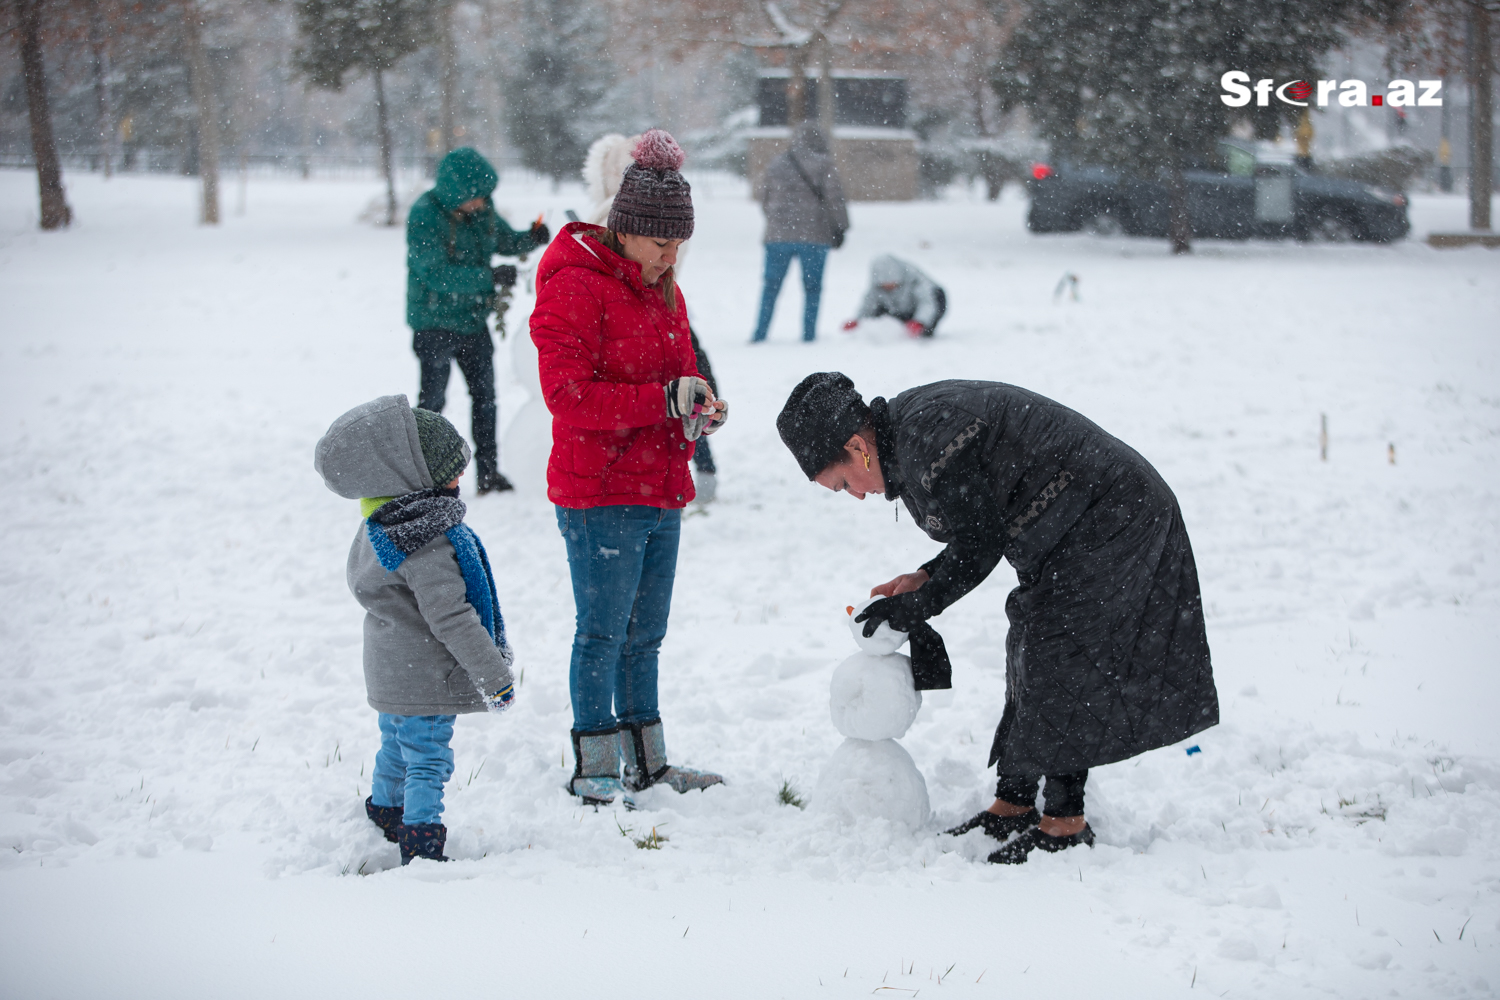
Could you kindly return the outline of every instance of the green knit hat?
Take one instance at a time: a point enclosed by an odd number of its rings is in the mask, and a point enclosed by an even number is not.
[[[469,461],[471,454],[468,444],[451,423],[439,414],[425,409],[414,407],[413,412],[416,420],[422,453],[435,487],[442,487],[461,475]]]

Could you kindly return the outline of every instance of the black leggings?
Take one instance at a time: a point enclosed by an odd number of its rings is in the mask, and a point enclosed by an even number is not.
[[[1088,770],[1078,772],[1050,775],[1046,775],[1046,780],[1043,811],[1045,815],[1059,818],[1079,816],[1084,813],[1084,788],[1088,774]],[[1012,805],[1031,806],[1035,803],[1041,778],[1032,777],[1008,776],[1001,774],[997,783],[996,797]]]
[[[497,470],[497,451],[496,428],[497,413],[493,358],[493,343],[488,332],[460,334],[445,330],[422,330],[414,333],[413,348],[420,362],[420,389],[418,407],[440,413],[446,405],[446,389],[451,370],[450,360],[456,360],[464,376],[472,400],[471,429],[478,469],[481,475]]]

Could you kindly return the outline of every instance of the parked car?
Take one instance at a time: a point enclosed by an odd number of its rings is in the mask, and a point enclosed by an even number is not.
[[[1410,228],[1404,195],[1341,178],[1319,175],[1290,162],[1260,162],[1244,151],[1232,151],[1229,170],[1186,170],[1189,215],[1194,237],[1235,239],[1288,237],[1304,240],[1389,242],[1404,237]],[[1036,163],[1026,184],[1031,197],[1028,227],[1036,233],[1088,231],[1154,237],[1168,237],[1170,195],[1164,181],[1143,180],[1111,168],[1086,165]]]

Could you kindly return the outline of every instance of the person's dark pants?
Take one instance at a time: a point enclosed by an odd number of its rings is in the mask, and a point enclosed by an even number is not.
[[[421,330],[414,333],[413,348],[420,362],[420,387],[418,407],[441,414],[446,404],[446,391],[451,369],[450,360],[456,360],[465,379],[472,402],[471,427],[478,475],[481,479],[498,469],[496,429],[497,415],[492,340],[488,331],[469,334],[460,334],[445,330]]]
[[[1062,818],[1079,816],[1084,813],[1084,788],[1089,771],[1084,771],[1046,776],[1043,814],[1049,816]],[[1041,779],[1002,775],[998,778],[996,798],[1014,805],[1028,807],[1035,804]]]
[[[695,443],[695,449],[692,461],[699,472],[709,474],[716,474],[716,468],[709,445],[709,440],[707,436],[700,436]]]
[[[934,295],[936,302],[937,311],[932,323],[924,327],[923,336],[928,337],[933,336],[937,325],[946,313],[946,294],[942,288],[937,288]]]

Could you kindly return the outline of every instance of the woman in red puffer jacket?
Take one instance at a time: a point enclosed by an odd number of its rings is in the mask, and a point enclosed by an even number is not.
[[[578,618],[570,665],[575,771],[568,790],[589,802],[601,803],[660,782],[682,792],[722,782],[715,774],[668,765],[657,699],[658,653],[667,628],[683,506],[694,498],[689,462],[697,437],[722,427],[728,411],[697,372],[685,308],[672,272],[678,248],[694,231],[690,187],[679,172],[684,154],[668,133],[653,129],[641,136],[604,228],[574,222],[563,229],[540,261],[531,332],[539,352],[542,391],[553,418],[553,445],[548,467],[548,488],[566,544]]]

